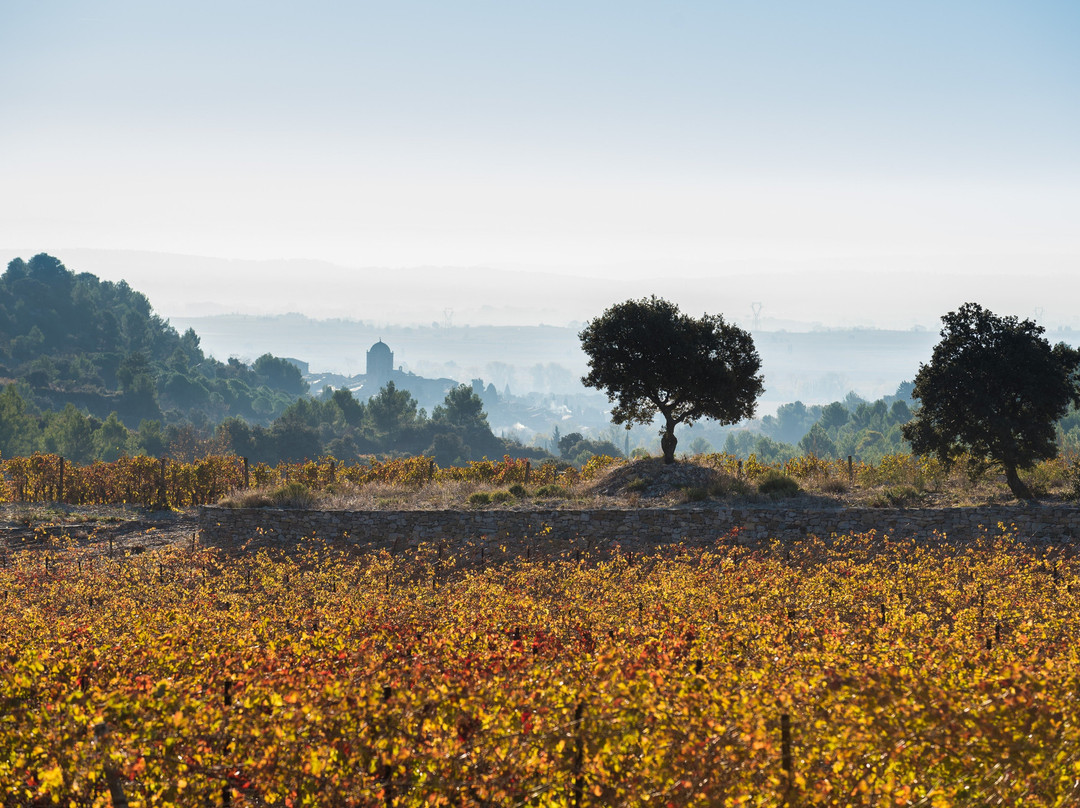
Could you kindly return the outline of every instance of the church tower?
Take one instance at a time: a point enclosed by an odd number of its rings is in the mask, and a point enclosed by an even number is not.
[[[381,339],[368,350],[366,357],[366,373],[368,380],[373,382],[379,387],[384,386],[386,382],[390,380],[393,369],[393,353]]]

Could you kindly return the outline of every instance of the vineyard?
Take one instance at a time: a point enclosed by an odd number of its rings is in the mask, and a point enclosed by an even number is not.
[[[872,533],[751,550],[724,536],[711,548],[597,559],[581,553],[485,564],[473,553],[454,558],[435,545],[401,556],[336,552],[313,541],[293,557],[228,557],[196,547],[113,557],[53,541],[44,549],[7,555],[0,566],[0,789],[8,806],[559,805],[1051,806],[1080,802],[1080,726],[1074,717],[1080,662],[1076,643],[1080,563],[1070,550],[1021,545],[1001,526],[981,541],[959,548],[941,540],[895,542]]]
[[[77,505],[132,504],[148,507],[184,507],[213,503],[225,493],[242,488],[279,486],[292,482],[316,492],[344,484],[359,486],[374,482],[413,487],[442,482],[467,481],[506,484],[530,482],[539,485],[559,481],[571,483],[614,461],[608,457],[595,458],[582,472],[570,467],[559,471],[553,462],[533,468],[529,461],[507,457],[500,461],[473,461],[462,467],[439,468],[431,459],[422,456],[383,461],[373,460],[368,464],[345,465],[329,457],[301,463],[253,464],[249,467],[245,459],[237,456],[208,456],[191,464],[144,456],[125,457],[111,463],[97,462],[82,467],[56,455],[37,454],[23,458],[0,459],[0,502],[59,502]]]
[[[552,462],[534,465],[526,459],[476,460],[459,467],[440,467],[430,458],[419,456],[348,465],[329,457],[301,463],[253,464],[238,456],[209,456],[192,463],[142,456],[124,457],[111,463],[99,462],[81,466],[56,455],[37,454],[27,457],[0,459],[0,503],[60,502],[75,505],[131,504],[140,506],[181,508],[214,503],[230,492],[252,488],[267,490],[294,483],[315,494],[355,489],[374,483],[415,491],[426,486],[459,483],[505,486],[516,484],[538,487],[553,484],[572,486],[597,479],[604,472],[627,461],[595,455],[581,469]],[[877,465],[804,456],[776,464],[761,463],[753,455],[745,462],[724,453],[694,457],[693,463],[751,483],[772,474],[787,475],[803,484],[827,492],[848,487],[867,489],[883,486],[905,486],[912,492],[952,487],[968,488],[984,471],[962,459],[949,470],[935,459],[902,454],[885,456]],[[1025,480],[1040,496],[1054,490],[1073,498],[1080,494],[1080,467],[1075,458],[1062,457],[1040,463],[1026,474]]]

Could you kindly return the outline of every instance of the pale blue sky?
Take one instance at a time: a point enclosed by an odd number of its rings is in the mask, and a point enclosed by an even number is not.
[[[1021,2],[603,2],[157,2],[4,0],[0,19],[0,247],[61,252],[66,247],[141,249],[236,258],[312,257],[356,266],[438,264],[561,268],[670,260],[720,266],[730,260],[796,260],[886,256],[1011,254],[1022,264],[1044,255],[1080,257],[1080,2]]]

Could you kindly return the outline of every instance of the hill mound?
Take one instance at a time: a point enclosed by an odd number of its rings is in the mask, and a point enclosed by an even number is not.
[[[644,498],[655,499],[666,497],[671,494],[688,489],[711,490],[721,483],[724,475],[717,470],[687,462],[665,464],[661,458],[645,458],[613,467],[590,487],[589,494],[601,496],[620,497],[634,495]]]

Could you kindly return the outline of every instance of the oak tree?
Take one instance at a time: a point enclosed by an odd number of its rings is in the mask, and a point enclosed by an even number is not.
[[[652,295],[649,299],[631,300],[614,305],[586,325],[579,335],[588,358],[589,373],[582,380],[585,385],[604,390],[613,403],[612,419],[615,424],[651,423],[658,414],[664,418],[661,443],[665,463],[674,463],[677,440],[673,431],[680,422],[689,425],[705,417],[728,425],[753,416],[756,400],[763,390],[759,357],[750,334],[717,315],[703,315],[700,319],[683,314],[675,304]]]
[[[921,403],[913,419],[903,427],[903,434],[917,454],[934,454],[947,464],[963,453],[1001,467],[1012,492],[1020,499],[1033,498],[1017,471],[1056,455],[1055,424],[1065,414],[1070,402],[1080,404],[1076,374],[1080,363],[1080,352],[1062,343],[1052,347],[1042,335],[1045,329],[1030,320],[996,315],[974,303],[967,303],[942,317],[941,340],[934,349],[930,363],[920,365],[912,395]]]

